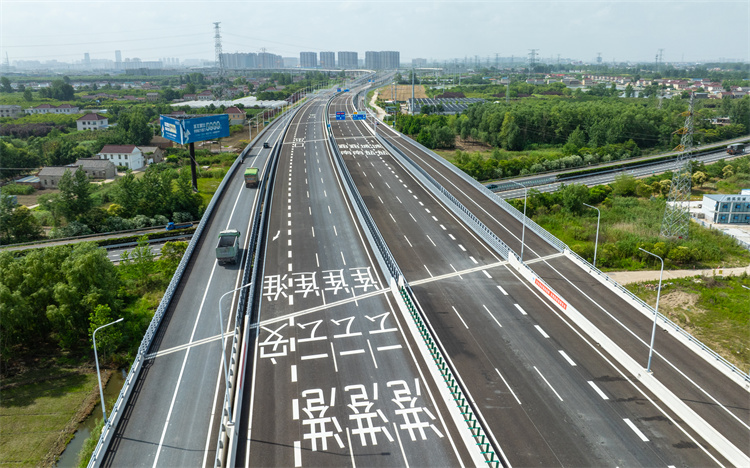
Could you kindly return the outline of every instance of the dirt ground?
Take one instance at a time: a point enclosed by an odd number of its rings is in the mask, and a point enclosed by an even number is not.
[[[455,146],[456,150],[467,152],[484,152],[493,150],[491,146],[483,143],[468,139],[463,139],[459,136],[456,136],[455,142]]]
[[[695,276],[699,275],[704,276],[736,276],[746,272],[750,274],[750,266],[749,267],[705,269],[699,270],[664,270],[662,281],[665,281],[669,279]],[[612,272],[606,272],[607,275],[622,285],[639,282],[648,281],[658,281],[660,274],[660,269],[653,271],[634,271]]]
[[[396,96],[398,101],[405,101],[412,97],[412,89],[411,85],[396,85]],[[389,85],[378,89],[379,95],[381,100],[388,101],[393,100],[393,85]],[[414,98],[426,98],[428,97],[425,91],[424,86],[420,85],[415,85],[414,90]]]

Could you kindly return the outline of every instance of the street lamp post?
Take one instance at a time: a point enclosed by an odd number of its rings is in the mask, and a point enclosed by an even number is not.
[[[512,179],[511,182],[523,188],[524,192],[524,206],[523,219],[522,238],[522,242],[521,255],[520,257],[522,263],[523,261],[523,257],[525,241],[525,236],[526,216],[527,194],[527,187]]]
[[[222,349],[221,351],[225,375],[226,385],[225,397],[227,401],[228,411],[228,420],[227,425],[231,427],[234,423],[232,420],[232,415],[231,398],[228,397],[229,393],[230,383],[226,355],[226,340],[223,328],[223,324],[222,301],[225,296],[252,285],[252,283],[249,283],[238,288],[228,291],[221,296],[219,302],[219,328],[222,344]]]
[[[109,323],[95,329],[92,335],[97,373],[98,380],[100,393],[101,402],[104,420],[106,421],[107,418],[106,413],[105,404],[101,379],[99,366],[98,362],[98,358],[95,335],[97,331],[109,326],[120,322],[124,320],[122,317],[117,320]]]
[[[595,249],[593,263],[594,268],[596,267],[597,249],[598,245],[598,241],[600,222],[600,218],[601,214],[599,209],[595,207],[585,203],[582,204],[590,208],[597,210],[598,214],[597,223],[596,237],[595,244]]]
[[[645,250],[639,247],[639,251],[640,250],[657,258],[661,261],[661,270],[659,280],[659,284],[657,294],[656,304],[654,314],[654,319],[648,360],[647,369],[646,368],[647,373],[652,373],[651,368],[650,370],[651,365],[654,343],[656,328],[656,323],[658,315],[658,308],[662,281],[664,264],[663,259],[659,256],[651,252]]]

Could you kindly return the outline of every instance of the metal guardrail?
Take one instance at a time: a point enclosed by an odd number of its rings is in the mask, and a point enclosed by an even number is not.
[[[228,454],[233,454],[236,447],[236,436],[228,443],[229,434],[225,422],[225,417],[229,415],[229,402],[235,398],[234,392],[236,387],[237,369],[239,362],[238,356],[242,340],[247,338],[241,336],[242,326],[248,307],[252,307],[255,298],[258,274],[256,262],[260,254],[261,244],[260,240],[265,232],[265,223],[267,218],[261,207],[268,207],[273,192],[272,188],[282,144],[275,144],[270,157],[271,163],[268,167],[268,171],[264,180],[263,196],[259,197],[256,202],[253,226],[245,255],[245,267],[241,283],[243,286],[248,284],[252,285],[240,290],[235,321],[235,327],[228,366],[232,367],[230,372],[231,380],[230,385],[225,390],[224,403],[222,409],[221,425],[217,438],[217,450],[214,464],[215,468],[224,466]],[[290,119],[300,108],[295,107],[289,110],[290,114],[285,118]],[[237,406],[233,405],[233,420],[236,420]],[[288,124],[279,140],[283,141],[284,136],[288,130]],[[222,353],[227,352],[223,348]],[[278,123],[283,120],[277,119]]]
[[[207,207],[199,224],[168,286],[143,338],[137,354],[122,388],[108,418],[105,422],[101,435],[88,464],[89,468],[99,466],[103,455],[107,449],[137,380],[140,374],[147,353],[153,341],[155,335],[178,287],[187,266],[197,245],[201,240],[203,233],[212,217],[214,209],[233,175],[244,159],[246,154],[268,127],[265,127],[246,147],[237,158],[218,187]]]
[[[383,257],[394,280],[400,283],[399,291],[420,334],[455,402],[486,462],[490,466],[497,468],[503,463],[496,454],[497,449],[486,435],[486,422],[478,420],[474,413],[480,414],[474,406],[474,401],[466,397],[467,392],[449,361],[442,357],[445,353],[439,341],[432,337],[436,335],[420,307],[415,306],[416,300],[413,292],[407,283],[390,250],[370,214],[347,168],[333,136],[329,124],[328,111],[326,110],[326,126],[329,136],[329,141],[334,152],[336,163],[342,176],[345,180],[350,199],[354,200],[372,235],[367,237],[376,242],[376,247]],[[328,101],[327,109],[333,98]]]
[[[432,157],[433,159],[476,188],[490,200],[499,206],[520,222],[524,222],[524,214],[518,210],[503,199],[495,195],[480,183],[472,178],[452,164],[419,143],[415,141],[397,136],[400,138],[419,148],[421,150]],[[539,236],[560,252],[563,252],[567,246],[565,244],[529,218],[526,218],[526,229],[530,229]]]
[[[484,224],[454,196],[423,169],[397,147],[393,145],[379,135],[375,135],[384,147],[389,148],[396,158],[400,160],[402,164],[411,166],[413,168],[412,175],[413,173],[428,190],[432,187],[432,193],[446,201],[451,202],[446,204],[467,226],[471,228],[487,243],[492,246],[506,261],[512,249]]]
[[[526,222],[527,229],[529,228],[561,252],[568,251],[594,273],[600,277],[641,306],[653,312],[653,308],[604,273],[594,267],[587,261],[575,253],[565,244],[533,221],[527,218]],[[728,361],[702,342],[687,332],[660,312],[657,317],[666,325],[709,354],[712,358],[728,367],[731,371],[739,375],[746,381],[750,381],[750,373],[746,373]],[[521,221],[523,217],[522,213],[497,196],[491,194],[484,186],[455,167],[417,142],[411,142],[448,168],[475,186],[490,199]],[[417,166],[420,173],[425,171],[421,167]]]
[[[680,334],[690,342],[695,344],[702,350],[707,353],[714,359],[727,367],[733,372],[742,377],[745,381],[750,382],[750,372],[746,373],[723,357],[679,326],[670,319],[661,313],[657,313],[657,318],[665,325]],[[567,252],[578,261],[580,262],[593,273],[639,305],[652,313],[655,313],[655,309],[644,301],[592,265],[573,251],[568,248]]]

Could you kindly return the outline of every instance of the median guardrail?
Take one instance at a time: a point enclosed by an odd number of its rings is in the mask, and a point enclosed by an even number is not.
[[[216,206],[223,195],[226,187],[249,151],[260,137],[265,134],[266,129],[272,127],[265,127],[247,146],[237,158],[220,184],[206,209],[200,222],[181,260],[145,333],[129,373],[125,380],[123,387],[104,425],[101,435],[88,464],[89,468],[100,466],[103,456],[109,445],[139,376],[147,353],[159,328],[164,315],[168,309],[185,271],[192,257],[193,253],[213,215]]]

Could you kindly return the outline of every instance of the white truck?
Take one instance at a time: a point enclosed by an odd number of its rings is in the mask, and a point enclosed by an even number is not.
[[[239,241],[240,235],[239,231],[232,229],[228,230],[222,231],[219,234],[218,243],[216,249],[216,257],[219,263],[219,264],[230,263],[236,264],[239,257]]]

